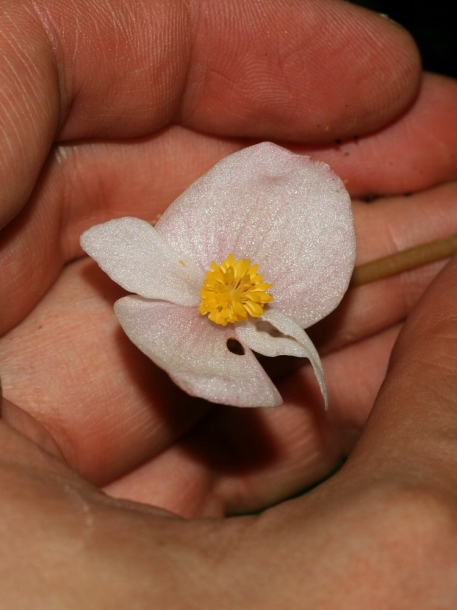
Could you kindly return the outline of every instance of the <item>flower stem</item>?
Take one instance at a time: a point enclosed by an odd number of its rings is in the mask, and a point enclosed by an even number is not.
[[[457,252],[457,234],[449,237],[438,239],[428,243],[401,251],[397,253],[363,264],[355,268],[350,283],[350,287],[356,287],[388,277],[434,262],[448,258]]]

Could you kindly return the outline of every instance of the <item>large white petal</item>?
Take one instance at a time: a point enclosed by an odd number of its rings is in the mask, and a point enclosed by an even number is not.
[[[243,407],[274,406],[281,404],[282,400],[277,390],[250,350],[246,349],[244,355],[236,355],[227,349],[227,339],[236,338],[233,328],[217,326],[198,313],[197,309],[161,302],[148,301],[139,297],[127,296],[115,303],[115,312],[126,334],[138,348],[159,366],[167,371],[176,384],[188,393],[213,402]]]
[[[290,315],[301,327],[307,327],[328,314],[340,301],[348,285],[355,259],[355,237],[349,196],[342,182],[327,165],[293,153],[271,143],[263,143],[243,150],[224,158],[182,194],[164,214],[156,225],[157,230],[174,249],[188,256],[206,270],[212,261],[221,262],[230,252],[237,258],[250,258],[252,263],[257,263],[265,281],[274,284],[270,291],[275,299],[270,306]]]
[[[260,354],[271,357],[281,355],[287,355],[308,358],[312,366],[324,399],[326,409],[328,405],[328,396],[324,373],[319,354],[308,336],[294,321],[277,310],[269,308],[264,313],[260,319],[237,325],[236,330],[236,335],[244,347],[248,347]],[[275,333],[274,329],[279,330],[280,334]]]
[[[148,298],[165,300],[183,305],[198,305],[200,301],[199,293],[205,274],[191,258],[175,251],[167,244],[159,233],[146,221],[131,217],[124,217],[91,227],[81,237],[81,246],[113,280],[127,290]]]

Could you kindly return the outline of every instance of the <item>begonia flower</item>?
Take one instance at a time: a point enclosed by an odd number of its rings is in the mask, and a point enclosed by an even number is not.
[[[355,239],[350,199],[342,182],[328,166],[267,142],[246,148],[223,159],[187,189],[165,212],[154,227],[146,221],[130,217],[115,219],[91,228],[81,236],[81,246],[112,279],[134,295],[123,297],[114,304],[115,313],[124,331],[137,347],[167,372],[177,385],[190,394],[214,402],[243,407],[274,406],[283,403],[280,394],[252,352],[268,356],[287,355],[309,358],[327,405],[327,392],[322,365],[315,347],[303,329],[319,321],[336,307],[347,289],[355,260]]]

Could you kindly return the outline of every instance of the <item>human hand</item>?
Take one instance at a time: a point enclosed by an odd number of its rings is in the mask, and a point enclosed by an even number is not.
[[[353,292],[335,315],[331,334],[323,339],[324,349],[346,346],[325,360],[335,427],[321,413],[305,367],[279,383],[287,404],[276,410],[243,411],[211,405],[185,396],[123,337],[112,314],[112,303],[121,293],[91,262],[80,258],[79,234],[90,225],[112,217],[129,214],[153,220],[188,184],[221,157],[245,145],[248,138],[288,140],[294,148],[328,160],[342,176],[355,197],[375,193],[397,194],[431,187],[455,175],[454,113],[456,90],[450,80],[428,79],[416,103],[410,107],[419,81],[416,50],[404,31],[382,18],[346,3],[322,1],[290,4],[238,3],[217,10],[213,4],[140,3],[93,9],[87,1],[80,12],[58,3],[16,5],[3,13],[2,81],[5,85],[1,119],[7,144],[0,169],[7,185],[2,208],[3,229],[0,248],[2,332],[0,351],[4,392],[9,401],[3,409],[3,421],[49,449],[86,478],[111,494],[162,506],[185,516],[230,514],[263,508],[324,477],[336,466],[364,422],[383,376],[398,324],[440,266]],[[378,199],[374,205],[355,204],[361,262],[385,254],[399,243],[401,248],[455,231],[456,215],[451,209],[452,184],[406,199]],[[409,159],[402,172],[396,171],[399,157]],[[21,23],[20,34],[10,24]]]
[[[457,295],[457,257],[453,259],[422,298],[404,326],[393,353],[389,371],[361,440],[340,472],[306,495],[270,508],[259,516],[185,520],[151,507],[107,497],[59,461],[1,423],[0,479],[1,483],[0,523],[3,552],[0,556],[0,605],[7,609],[132,608],[158,610],[232,608],[272,610],[278,608],[322,610],[446,609],[456,607],[457,538],[456,529],[457,337],[455,306]]]

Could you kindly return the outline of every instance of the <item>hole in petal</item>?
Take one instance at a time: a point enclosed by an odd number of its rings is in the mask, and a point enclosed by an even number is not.
[[[236,355],[244,355],[245,353],[244,347],[242,345],[238,340],[233,338],[229,338],[226,343],[228,350],[232,353]]]

